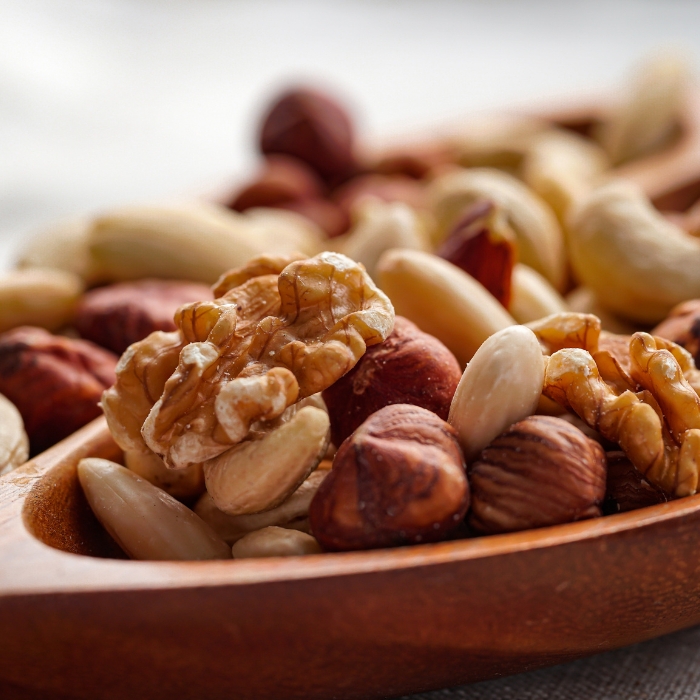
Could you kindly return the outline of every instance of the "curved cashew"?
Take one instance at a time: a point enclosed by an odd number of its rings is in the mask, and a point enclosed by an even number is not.
[[[329,440],[330,422],[327,412],[307,405],[294,414],[291,419],[266,433],[260,439],[247,441],[233,447],[219,456],[204,463],[204,472],[207,489],[218,509],[232,515],[259,513],[276,507],[292,494],[318,465],[325,454]]]
[[[511,298],[508,310],[518,323],[525,324],[553,314],[568,311],[568,306],[564,299],[542,275],[526,265],[519,263],[514,267],[511,280]]]
[[[615,180],[594,190],[572,210],[567,231],[572,265],[575,273],[581,282],[592,290],[603,306],[631,320],[654,324],[664,318],[673,306],[688,299],[700,297],[700,241],[666,219],[652,206],[640,189],[630,183]]]
[[[584,286],[579,286],[567,294],[564,299],[570,311],[595,315],[601,320],[601,328],[612,333],[630,335],[637,330],[636,326],[616,316],[610,311],[601,305],[592,289]]]
[[[670,53],[653,57],[637,69],[636,74],[631,82],[632,88],[628,96],[601,126],[598,135],[600,141],[615,164],[643,155],[663,145],[673,133],[678,123],[689,81],[687,63],[681,56]]]
[[[387,250],[377,264],[379,283],[391,300],[397,313],[416,323],[422,330],[435,336],[446,345],[463,365],[468,362],[483,342],[494,333],[517,323],[486,289],[469,275],[450,263],[430,253],[404,249]]]
[[[498,435],[512,424],[534,413],[541,395],[545,370],[544,360],[538,339],[531,330],[523,326],[514,326],[495,333],[482,344],[465,370],[456,390],[451,406],[448,421],[458,431],[458,439],[468,461],[472,459]]]
[[[542,134],[535,139],[524,160],[522,167],[522,177],[524,182],[546,202],[550,205],[562,224],[571,205],[588,192],[593,181],[610,166],[604,151],[591,141],[573,133],[553,129]]]
[[[473,169],[452,171],[436,179],[429,188],[428,197],[437,220],[438,229],[443,239],[467,206],[478,200],[491,200],[504,211],[508,223],[516,234],[519,259],[542,274],[559,290],[564,286],[566,275],[566,265],[563,236],[556,218],[546,203],[513,176],[494,169],[477,168]]]

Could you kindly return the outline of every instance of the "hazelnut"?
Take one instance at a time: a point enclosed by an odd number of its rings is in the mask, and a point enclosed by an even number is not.
[[[35,454],[49,447],[100,415],[99,401],[103,391],[114,383],[117,356],[88,341],[55,336],[42,329],[33,327],[20,327],[0,335],[0,392],[15,404],[22,416],[31,446],[31,451]]]
[[[348,216],[351,216],[356,205],[364,199],[375,198],[385,202],[402,202],[409,205],[415,209],[425,208],[426,204],[425,189],[422,184],[411,178],[400,175],[389,176],[376,174],[369,174],[356,177],[346,183],[341,187],[335,190],[332,196],[334,200]]]
[[[431,176],[446,166],[456,163],[457,155],[453,148],[446,144],[435,144],[415,145],[407,147],[393,149],[381,155],[371,167],[374,172],[386,175],[403,175],[415,179],[423,179]]]
[[[696,365],[700,365],[700,299],[694,299],[684,302],[673,308],[668,317],[657,326],[651,333],[681,345],[693,355]]]
[[[336,237],[346,232],[350,225],[349,217],[338,205],[331,201],[319,198],[306,198],[276,204],[277,208],[293,211],[305,217],[315,224],[330,238]]]
[[[491,201],[482,200],[468,207],[452,228],[450,233],[437,251],[437,255],[452,263],[472,276],[479,282],[505,307],[509,306],[511,298],[512,273],[515,262],[516,250],[513,233],[508,227],[500,212]]]
[[[602,447],[566,421],[551,416],[532,416],[516,423],[490,443],[469,470],[469,478],[472,491],[472,506],[468,523],[476,530],[485,534],[501,533],[560,524],[601,515],[601,504],[605,495],[606,457]]]
[[[300,159],[312,167],[329,183],[336,183],[348,178],[356,169],[354,153],[354,135],[351,122],[345,110],[331,98],[315,90],[300,88],[287,91],[273,103],[263,120],[260,137],[261,151],[266,154],[286,154]]]
[[[635,467],[622,451],[607,452],[607,462],[608,468],[605,500],[603,504],[603,510],[606,515],[634,510],[648,506],[665,502],[669,499],[659,488],[649,483]]]
[[[255,180],[238,191],[227,206],[232,209],[242,212],[249,208],[260,207],[273,207],[285,202],[316,197],[321,197],[324,187],[317,174],[303,162],[297,159],[282,155],[271,155],[266,158],[264,167]]]
[[[129,345],[143,339],[155,331],[172,331],[176,329],[173,318],[177,309],[184,304],[213,298],[209,286],[192,282],[145,279],[137,281],[120,283],[92,290],[83,295],[76,310],[75,327],[81,337],[119,354],[123,353]]]
[[[372,414],[386,406],[393,404],[412,404],[430,410],[446,421],[455,391],[462,374],[459,364],[453,354],[436,338],[422,331],[413,323],[407,319],[397,316],[391,333],[384,342],[368,348],[353,369],[324,391],[323,395],[331,420],[331,440],[338,446]]]
[[[376,548],[439,540],[458,527],[463,519],[469,505],[469,487],[465,473],[463,457],[453,428],[433,413],[417,406],[398,404],[383,408],[368,419],[340,447],[335,457],[332,470],[320,486],[311,503],[309,514],[311,532],[325,550],[348,550]]]

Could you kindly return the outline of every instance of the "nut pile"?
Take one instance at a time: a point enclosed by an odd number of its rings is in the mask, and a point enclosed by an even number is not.
[[[17,268],[0,282],[0,474],[82,426],[103,411],[125,466],[89,457],[78,464],[78,478],[98,519],[129,556],[138,559],[217,559],[297,555],[388,547],[525,530],[629,511],[697,493],[700,486],[700,266],[697,212],[658,212],[641,191],[619,177],[615,167],[667,147],[682,129],[686,79],[682,65],[667,56],[644,68],[624,100],[583,127],[524,117],[476,123],[436,140],[378,152],[361,146],[347,111],[331,97],[305,88],[289,90],[272,104],[260,124],[259,146],[264,160],[256,177],[226,195],[223,202],[129,208],[63,223],[29,244]]]

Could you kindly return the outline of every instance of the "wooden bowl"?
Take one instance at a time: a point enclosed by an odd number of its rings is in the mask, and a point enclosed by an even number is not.
[[[170,563],[106,559],[115,548],[93,518],[78,486],[75,465],[83,455],[119,458],[103,419],[98,420],[0,480],[0,698],[82,698],[197,699],[232,697],[244,699],[382,698],[470,682],[555,664],[662,635],[700,622],[700,560],[697,556],[697,536],[700,526],[700,495],[630,513],[522,533],[381,551],[264,560]]]

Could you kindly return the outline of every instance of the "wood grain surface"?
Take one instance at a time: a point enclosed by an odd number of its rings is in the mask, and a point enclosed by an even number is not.
[[[523,533],[374,552],[334,554],[276,560],[169,563],[104,559],[115,547],[98,529],[76,486],[75,462],[86,454],[114,458],[119,454],[101,418],[0,481],[0,698],[166,699],[247,698],[382,698],[533,669],[643,640],[700,622],[700,562],[696,555],[700,518],[700,495],[622,515]]]

